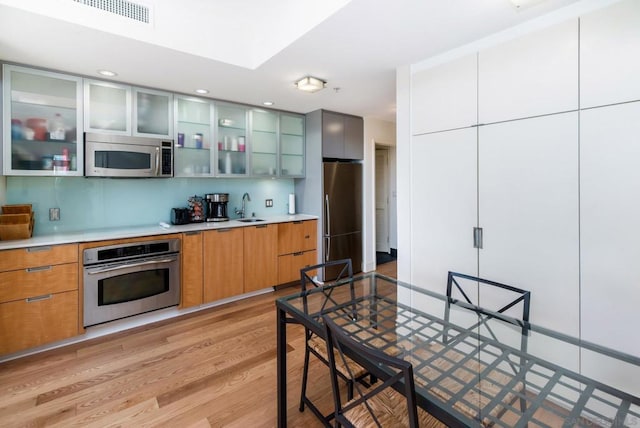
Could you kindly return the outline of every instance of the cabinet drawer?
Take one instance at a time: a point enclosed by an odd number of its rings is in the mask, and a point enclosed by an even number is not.
[[[278,257],[278,284],[282,284],[300,280],[300,269],[317,263],[317,253],[315,249],[311,251],[309,251],[284,255]]]
[[[78,288],[78,263],[71,263],[62,265],[48,266],[40,268],[30,268],[5,272],[0,272],[0,303],[17,300],[54,293],[77,290]]]
[[[302,251],[306,251],[316,249],[317,225],[317,220],[308,220],[304,221],[298,221],[278,224],[278,254],[281,255]]]
[[[67,245],[48,246],[24,248],[12,250],[8,250],[0,252],[0,271],[17,270],[32,267],[44,266],[68,263],[74,263],[78,261],[78,248],[77,244],[69,244]]]
[[[51,294],[50,297],[32,301],[21,300],[0,304],[0,354],[4,354],[14,352],[71,337],[78,334],[78,291],[72,291],[56,294]]]

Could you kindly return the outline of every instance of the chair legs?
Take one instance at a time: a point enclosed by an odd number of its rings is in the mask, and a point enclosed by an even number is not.
[[[330,420],[334,417],[333,413],[323,417],[317,408],[309,400],[306,395],[310,358],[311,350],[307,347],[305,347],[305,354],[302,378],[301,391],[299,406],[299,411],[303,413],[306,404],[318,417],[326,420]],[[345,380],[347,391],[347,401],[352,400],[354,395],[354,382],[350,379],[342,379]],[[323,361],[319,356],[318,357],[319,361]],[[371,377],[372,381],[374,378],[372,375]]]

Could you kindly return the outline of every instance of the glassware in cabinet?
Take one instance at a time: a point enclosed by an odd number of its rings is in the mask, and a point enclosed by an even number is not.
[[[304,177],[305,173],[304,167],[305,163],[305,116],[282,113],[280,115],[280,176],[285,177]]]
[[[83,171],[81,106],[82,102],[81,78],[67,75],[5,64],[3,68],[4,97],[3,101],[4,121],[4,174],[9,175],[82,175]]]
[[[213,129],[212,125],[213,119],[213,102],[197,98],[176,96],[174,114],[176,118],[174,142],[174,175],[186,177],[199,176],[211,176],[212,153],[211,148]]]
[[[247,108],[233,105],[223,104],[216,104],[217,118],[217,143],[216,148],[217,152],[218,174],[227,175],[246,175],[247,171]]]
[[[276,112],[260,109],[252,109],[251,114],[251,175],[258,176],[277,176],[277,166],[278,144],[277,138],[278,116]]]

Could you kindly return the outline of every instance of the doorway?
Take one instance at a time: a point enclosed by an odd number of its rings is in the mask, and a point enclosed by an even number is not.
[[[389,151],[388,147],[376,145],[375,150],[375,220],[376,240],[375,244],[377,265],[395,258],[390,257],[391,250],[390,243],[390,184]]]

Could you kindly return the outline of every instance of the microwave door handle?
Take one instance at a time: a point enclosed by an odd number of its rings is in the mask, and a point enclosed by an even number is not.
[[[170,263],[176,261],[176,258],[167,258],[169,259],[151,260],[142,262],[127,264],[100,269],[87,271],[88,275],[94,275],[108,272],[136,267],[153,264],[159,264]]]
[[[159,176],[160,157],[160,151],[158,147],[156,147],[155,160],[155,176]]]

